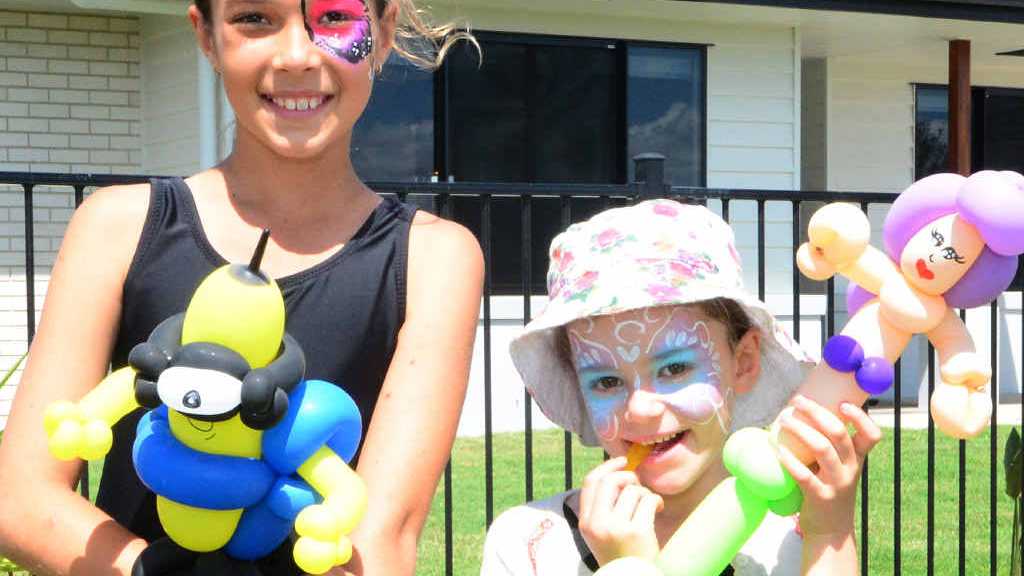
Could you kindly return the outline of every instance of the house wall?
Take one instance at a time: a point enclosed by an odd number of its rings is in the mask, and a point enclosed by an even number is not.
[[[0,11],[0,171],[83,173],[138,173],[141,167],[140,132],[140,47],[139,22],[136,18]],[[26,284],[24,270],[24,206],[21,188],[0,185],[0,373],[25,351],[27,328]],[[36,314],[43,303],[50,270],[73,207],[73,191],[67,188],[39,187],[33,193]],[[10,385],[0,390],[0,424],[2,428],[15,387]]]
[[[164,175],[189,175],[200,169],[200,121],[198,95],[199,74],[197,65],[199,52],[191,26],[186,18],[166,16],[144,16],[141,21],[141,41],[143,49],[142,68],[143,84],[141,92],[143,114],[142,141],[142,168],[145,173]]]

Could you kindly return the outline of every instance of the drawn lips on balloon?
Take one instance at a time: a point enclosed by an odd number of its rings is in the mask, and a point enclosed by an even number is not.
[[[934,279],[935,275],[927,266],[927,265],[923,259],[918,259],[916,263],[916,267],[918,275],[922,278],[926,280],[930,280]]]
[[[312,42],[330,55],[353,64],[359,64],[371,54],[373,49],[373,41],[369,10],[365,0],[311,0],[307,11],[307,0],[301,0],[302,9],[306,17],[306,28]]]

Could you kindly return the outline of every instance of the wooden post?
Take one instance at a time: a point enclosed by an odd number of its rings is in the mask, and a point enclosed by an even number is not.
[[[949,44],[949,115],[948,144],[949,172],[969,175],[971,168],[971,105],[970,54],[971,44],[970,40],[951,40]]]

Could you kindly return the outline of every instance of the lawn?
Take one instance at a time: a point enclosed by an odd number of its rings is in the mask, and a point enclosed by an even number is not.
[[[453,541],[454,575],[478,575],[485,529],[484,446],[481,438],[458,439],[452,457],[453,494]],[[901,572],[905,574],[927,574],[928,447],[926,430],[905,430],[901,436],[902,517],[901,522]],[[935,451],[934,575],[958,575],[959,493],[958,483],[959,443],[937,433]],[[893,430],[886,430],[884,439],[872,453],[869,464],[869,573],[874,574],[894,574],[893,462]],[[989,437],[988,432],[966,444],[966,575],[989,574]],[[525,501],[523,434],[494,435],[494,514]],[[564,490],[563,433],[547,431],[533,434],[534,498],[541,498]],[[445,572],[443,485],[438,491],[419,546],[418,576],[442,576]],[[997,545],[998,575],[1008,574],[1012,512],[1012,501],[1005,495],[1002,471],[1002,452],[1010,427],[998,428]],[[600,450],[585,448],[573,441],[573,482],[577,487],[584,473],[602,459]]]
[[[454,574],[459,576],[479,574],[485,527],[484,445],[482,438],[458,438],[452,458],[453,492]],[[927,574],[927,431],[905,430],[901,439],[902,467],[901,571],[905,574]],[[934,575],[958,575],[959,498],[958,493],[958,443],[937,433],[935,451]],[[893,533],[893,430],[886,430],[886,436],[871,455],[869,470],[869,569],[871,574],[894,574]],[[966,553],[965,574],[989,574],[989,433],[967,443]],[[523,434],[497,434],[493,438],[494,514],[526,500]],[[546,431],[533,434],[533,498],[541,498],[564,490],[563,432]],[[442,576],[445,572],[443,485],[437,492],[419,547],[418,576]],[[998,428],[997,545],[998,575],[1008,574],[1012,512],[1012,501],[1005,495],[1002,471],[1002,454],[1009,427]],[[573,440],[573,484],[578,486],[585,472],[602,460],[601,450],[583,447]],[[92,492],[99,485],[100,461],[90,466]]]

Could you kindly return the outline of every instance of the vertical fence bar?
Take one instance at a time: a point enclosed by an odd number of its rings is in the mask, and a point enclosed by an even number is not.
[[[444,544],[445,576],[453,576],[454,568],[453,537],[453,484],[451,455],[444,470]],[[452,212],[451,199],[448,194],[442,194],[437,197],[438,210],[442,217],[450,219]]]
[[[758,246],[757,250],[758,256],[758,290],[759,300],[764,302],[766,290],[766,268],[765,255],[766,251],[765,246],[765,201],[761,199],[757,199],[757,228]]]
[[[531,320],[532,264],[531,254],[532,248],[531,224],[532,204],[532,198],[528,196],[522,196],[521,233],[522,237],[521,250],[521,272],[523,296],[523,320],[524,326]],[[525,493],[527,502],[533,500],[533,462],[532,439],[532,399],[528,392],[524,390],[524,415],[525,425],[524,444],[525,466]]]
[[[894,445],[893,454],[894,486],[893,501],[894,499],[893,522],[894,548],[893,552],[894,564],[894,576],[899,576],[901,572],[901,432],[902,391],[901,380],[901,362],[898,358],[895,365],[894,400],[895,407],[894,418]]]
[[[728,197],[724,197],[721,199],[722,205],[722,219],[727,223],[729,223],[730,213],[730,201]]]
[[[84,200],[84,190],[85,186],[81,185],[74,185],[74,204],[75,208],[78,208]]]
[[[568,491],[572,489],[574,483],[573,470],[572,434],[567,430],[563,432],[564,476],[564,489]],[[563,195],[560,199],[560,206],[562,230],[567,229],[571,223],[572,214],[571,197]]]
[[[866,455],[862,465],[860,486],[861,494],[860,512],[861,516],[861,541],[860,545],[861,565],[861,572],[862,576],[867,576],[869,572],[869,474],[870,457]],[[866,202],[861,202],[860,207],[865,216],[868,216],[869,204]],[[869,406],[868,401],[865,401],[863,408],[865,412],[869,412]],[[849,317],[849,309],[847,313]]]
[[[490,304],[492,287],[491,282],[492,258],[491,247],[491,211],[492,207],[490,195],[484,195],[482,199],[481,214],[481,236],[485,265],[484,285],[483,316],[484,364],[484,402],[485,406],[484,423],[485,433],[484,437],[485,457],[485,521],[488,529],[492,523],[494,514],[493,455],[492,386],[491,338],[491,309]]]
[[[34,248],[34,234],[33,195],[34,185],[30,184],[23,185],[24,208],[25,260],[27,323],[27,337],[29,346],[34,338],[35,326]]]
[[[992,368],[990,387],[993,411],[990,422],[990,484],[989,488],[990,508],[989,522],[990,526],[990,576],[995,576],[998,570],[997,539],[997,479],[999,467],[998,452],[998,391],[999,387],[998,374],[999,370],[998,343],[998,299],[990,303],[990,364]],[[1024,300],[1022,300],[1022,311],[1024,311]],[[1022,351],[1024,351],[1024,340],[1022,340]],[[1022,324],[1024,324],[1024,314],[1022,314]],[[1024,364],[1024,354],[1022,354],[1022,364]]]
[[[800,340],[800,273],[794,259],[792,266],[792,289],[793,297],[792,301],[793,337],[798,343]],[[800,216],[801,204],[799,200],[793,200],[792,205],[792,241],[794,255],[801,244],[800,231]]]
[[[935,432],[934,423],[929,410],[928,415],[927,440],[927,517],[926,526],[927,540],[926,545],[927,549],[926,556],[927,574],[930,576],[934,575],[934,554],[935,470]],[[927,348],[928,355],[927,362],[928,396],[929,400],[934,392],[935,385],[934,366],[934,348],[929,341]]]
[[[966,478],[966,442],[963,440],[958,440],[958,496],[959,500],[958,521],[958,572],[959,576],[966,576],[966,507],[967,503]],[[966,310],[962,309],[958,312],[962,322],[966,323]]]

